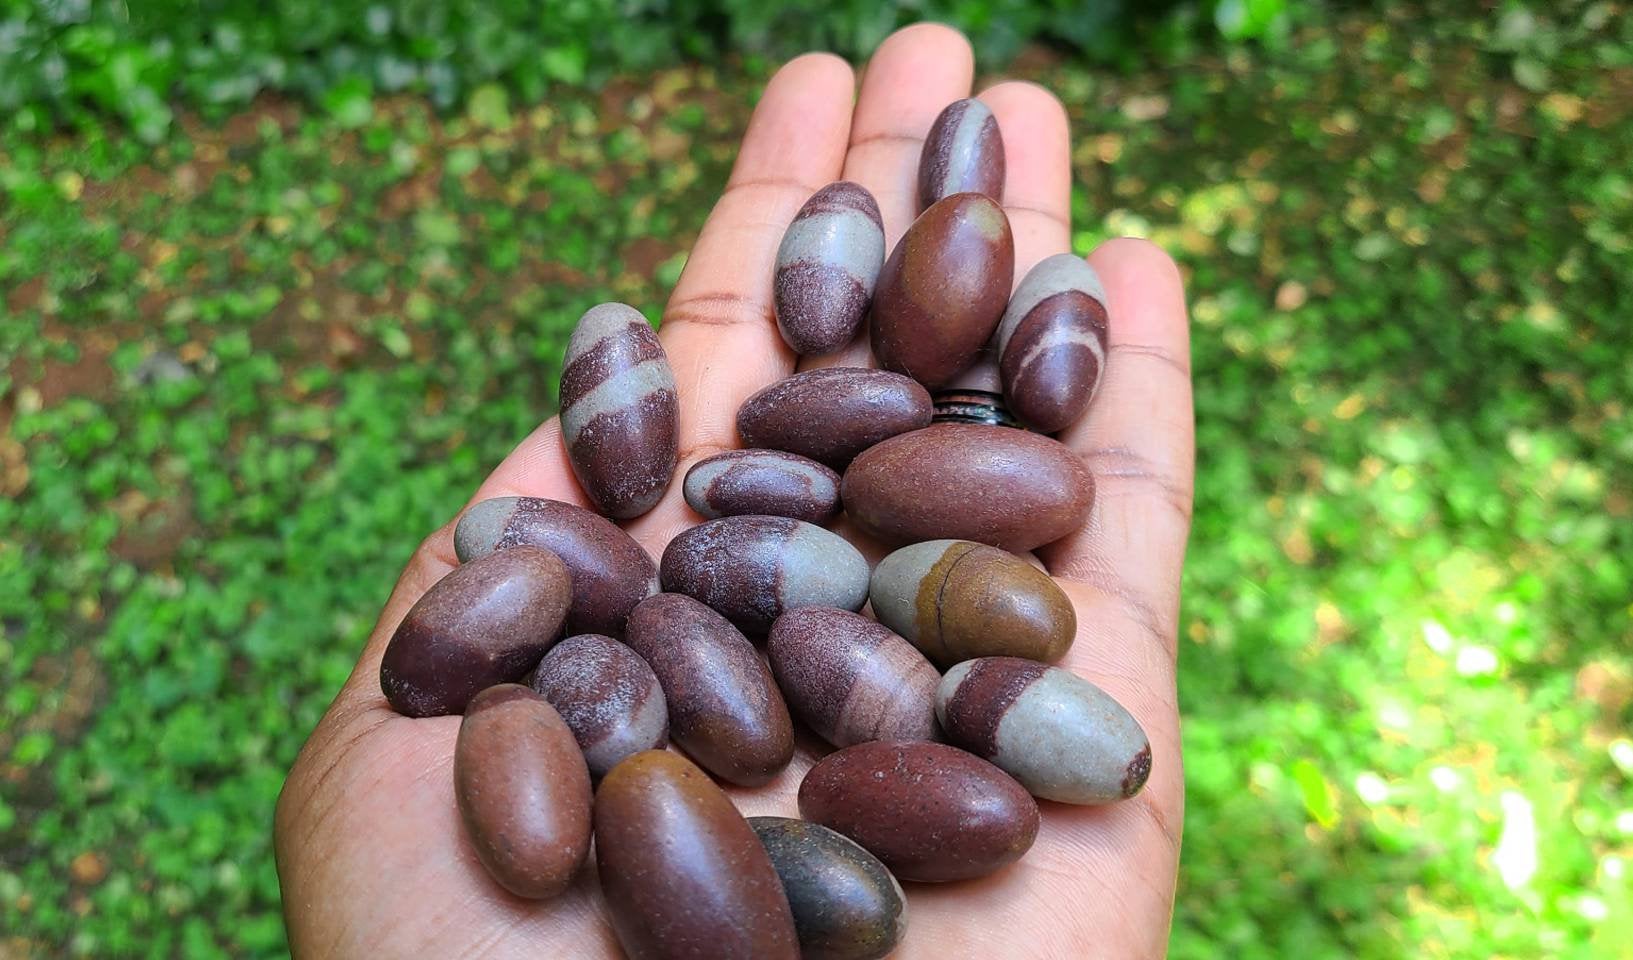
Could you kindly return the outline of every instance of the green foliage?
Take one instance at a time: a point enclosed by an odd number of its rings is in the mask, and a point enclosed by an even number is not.
[[[1624,94],[1633,24],[1569,3],[1522,30],[1455,5],[1290,32],[1288,42],[1114,78],[1071,63],[1034,62],[1027,74],[1060,90],[1075,123],[1078,246],[1127,232],[1153,236],[1185,265],[1193,304],[1200,474],[1180,646],[1188,802],[1174,958],[1621,957],[1628,941],[1633,840],[1633,614],[1627,588],[1633,551],[1633,337],[1620,290],[1633,269],[1633,128]],[[726,173],[758,76],[699,68],[633,77],[601,95],[554,91],[546,104],[502,80],[461,89],[451,118],[420,98],[380,97],[386,83],[325,84],[312,107],[267,100],[215,127],[172,129],[150,147],[118,124],[59,139],[0,133],[0,662],[0,920],[9,956],[273,957],[284,950],[268,825],[283,773],[350,666],[397,572],[423,534],[452,516],[479,478],[551,408],[563,336],[584,304],[609,297],[659,305]],[[1514,66],[1522,52],[1542,67],[1545,89],[1529,91]],[[550,70],[599,69],[567,55]]]

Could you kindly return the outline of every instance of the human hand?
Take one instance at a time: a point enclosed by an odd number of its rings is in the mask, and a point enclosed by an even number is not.
[[[1077,607],[1078,638],[1062,665],[1091,679],[1127,707],[1151,737],[1153,768],[1145,790],[1132,799],[1100,808],[1046,803],[1036,844],[1018,864],[985,879],[942,885],[909,885],[909,931],[897,957],[1160,958],[1167,940],[1183,812],[1183,786],[1174,675],[1180,575],[1191,505],[1193,438],[1186,317],[1179,275],[1169,258],[1146,242],[1117,240],[1089,256],[1105,285],[1111,322],[1109,357],[1098,396],[1085,419],[1060,436],[1096,474],[1096,502],[1086,527],[1037,553]],[[353,673],[302,750],[278,799],[275,844],[291,948],[297,957],[618,957],[590,868],[559,898],[541,902],[513,898],[492,881],[475,856],[456,809],[451,767],[460,717],[406,718],[393,712],[380,690],[380,659],[395,627],[416,600],[455,565],[452,522],[425,539],[395,587]],[[945,104],[969,95],[974,67],[968,41],[947,27],[918,24],[887,38],[868,66],[857,98],[852,68],[833,55],[807,55],[785,65],[770,82],[754,114],[728,185],[703,230],[664,315],[660,334],[679,385],[681,465],[662,503],[626,528],[656,559],[672,536],[700,520],[682,500],[679,478],[692,463],[735,443],[734,413],[747,396],[805,366],[780,340],[771,309],[773,265],[782,232],[811,192],[838,178],[860,182],[880,201],[888,244],[894,244],[916,215],[916,176],[922,137]],[[1050,93],[1030,83],[1001,83],[980,94],[999,119],[1007,151],[1006,209],[1014,231],[1017,283],[1039,259],[1070,249],[1070,142],[1064,110]],[[501,463],[472,499],[525,494],[588,505],[568,466],[557,420],[552,417]],[[821,755],[806,738],[790,767],[762,789],[726,788],[745,815],[797,816],[795,793],[805,770]],[[865,337],[823,364],[870,364]],[[883,552],[840,525],[874,560]]]

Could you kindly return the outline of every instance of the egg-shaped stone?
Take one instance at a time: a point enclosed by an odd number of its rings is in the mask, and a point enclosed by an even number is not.
[[[1051,434],[1072,425],[1087,409],[1103,374],[1108,350],[1108,322],[1104,290],[1096,271],[1082,258],[1073,254],[1060,254],[1044,259],[1027,274],[1014,292],[996,334],[1005,397],[1010,411],[1034,429]]]
[[[537,665],[530,685],[550,702],[573,732],[592,776],[598,779],[625,757],[644,750],[663,747],[668,741],[668,709],[659,680],[644,659],[629,647],[603,635],[587,634],[569,637],[553,647]]]
[[[879,623],[857,613],[829,607],[802,607],[784,613],[773,625],[766,646],[773,674],[792,712],[828,742],[840,748],[869,740],[930,740],[936,738],[934,699],[941,675],[914,646]]]
[[[742,515],[761,515],[787,517],[820,525],[831,520],[839,510],[839,475],[825,465],[800,455],[770,449],[730,450],[700,460],[689,469],[683,483],[684,497],[693,510],[708,518]]]
[[[868,189],[849,181],[838,181],[821,188],[803,205],[783,236],[777,255],[774,278],[774,303],[778,328],[789,347],[801,355],[818,355],[834,352],[853,340],[869,310],[885,249],[884,227],[877,203]]]
[[[879,960],[889,954],[905,936],[907,916],[906,899],[900,885],[880,861],[851,840],[830,829],[808,821],[784,817],[762,816],[747,818],[766,849],[789,901],[803,960]]]
[[[737,431],[745,447],[774,449],[799,454],[841,471],[859,453],[893,436],[928,426],[932,416],[932,401],[927,389],[907,376],[886,371],[866,368],[828,367],[801,372],[760,390],[743,402],[736,416]]]
[[[1002,203],[1006,172],[1004,141],[995,116],[985,103],[975,98],[965,98],[948,105],[936,118],[924,142],[918,174],[918,198],[921,211],[944,198],[958,193],[971,192],[983,194]]]

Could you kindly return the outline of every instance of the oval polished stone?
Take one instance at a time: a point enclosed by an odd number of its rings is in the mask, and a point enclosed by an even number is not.
[[[940,423],[886,440],[857,457],[842,478],[842,501],[848,517],[867,533],[887,542],[900,544],[942,538],[972,539],[1015,552],[1027,551],[1075,532],[1088,518],[1094,491],[1093,477],[1073,452],[1052,438],[1012,428],[963,423]]]
[[[801,455],[841,470],[864,450],[891,437],[929,425],[932,414],[931,396],[923,386],[903,375],[875,369],[832,367],[805,371],[768,386],[745,400],[736,416],[736,428],[745,447],[777,449]]]
[[[853,841],[826,827],[799,819],[765,816],[747,818],[764,846],[779,877],[791,908],[803,960],[878,960],[888,955],[905,935],[907,915],[905,893],[881,862]]]
[[[698,462],[687,472],[683,485],[684,498],[695,511],[709,518],[740,515],[763,515],[787,517],[817,524],[831,520],[839,510],[839,475],[821,463],[799,455],[776,450],[733,450],[717,454]]]
[[[594,802],[595,847],[599,881],[618,940],[630,960],[798,960],[799,948],[789,904],[764,846],[724,792],[693,764],[667,751],[649,751],[629,757],[612,770],[601,783]]]
[[[1019,557],[993,547],[962,540],[935,540],[900,548],[884,558],[875,568],[869,589],[874,616],[944,667],[974,657],[1007,655],[1052,662],[1065,654],[1075,638],[1076,614],[1068,597],[1049,576]]]
[[[1060,254],[1044,259],[1026,275],[1012,296],[996,335],[1005,395],[1011,412],[1036,430],[1055,433],[1075,422],[1089,406],[1102,375],[1108,350],[1108,324],[1104,289],[1096,272],[1084,259],[1072,254]]]
[[[871,740],[928,740],[936,738],[934,700],[941,674],[912,645],[877,622],[850,611],[825,607],[804,607],[784,613],[773,626],[766,646],[772,671],[793,713],[831,744],[841,747]]]
[[[882,219],[877,203],[867,189],[850,181],[837,181],[820,189],[803,205],[785,233],[778,250],[774,278],[775,318],[784,340],[795,352],[806,356],[831,353],[846,345],[856,335],[870,307],[885,248]]]
[[[760,786],[789,764],[793,751],[792,721],[770,672],[750,642],[724,618],[700,602],[682,594],[664,592],[640,603],[630,617],[625,642],[646,660],[658,678],[668,705],[671,738],[700,764],[724,780],[744,786]]]
[[[1032,845],[1040,823],[1036,802],[1017,782],[994,765],[962,750],[939,743],[874,741],[833,752],[810,769],[799,787],[798,802],[802,816],[848,836],[880,859],[899,879],[931,882],[953,881],[985,876],[1019,859]]]
[[[556,896],[568,886],[583,864],[591,844],[591,784],[585,761],[570,729],[549,703],[523,685],[503,684],[488,688],[472,698],[459,727],[454,756],[454,778],[457,806],[480,861],[499,884],[517,896],[540,899]]]
[[[583,314],[569,341],[564,358],[560,392],[560,426],[575,478],[600,512],[615,519],[629,519],[647,512],[658,502],[672,479],[678,456],[678,401],[674,377],[657,335],[638,310],[621,303],[603,303]]]
[[[656,564],[642,547],[613,522],[575,505],[551,499],[528,497],[500,497],[477,502],[462,515],[455,529],[455,552],[462,564],[512,546],[527,545],[549,550],[562,559],[572,576],[572,600],[567,617],[568,631],[621,636],[628,613],[637,603],[658,591]]]
[[[932,390],[942,387],[975,362],[999,322],[1009,298],[1014,270],[1014,247],[1010,226],[1002,208],[987,196],[963,192],[940,200],[920,215],[897,244],[880,272],[872,314],[871,336],[874,355],[882,367],[910,376]]]
[[[835,533],[802,521],[771,516],[738,516],[711,520],[682,532],[670,541],[660,562],[660,582],[666,591],[685,594],[705,603],[751,636],[764,636],[778,616],[787,610],[804,606],[829,606],[858,611],[868,598],[868,563],[858,550]]]
[[[381,660],[380,687],[395,711],[406,716],[421,717],[463,713],[472,696],[489,686],[521,679],[557,640],[571,596],[571,577],[561,560],[548,551],[526,546],[502,551],[458,567],[436,582],[412,607],[396,629]]]
[[[534,672],[531,687],[551,703],[572,730],[592,776],[598,779],[621,760],[635,753],[664,746],[668,740],[668,707],[657,677],[644,659],[630,648],[604,635],[586,634],[566,638],[547,653]]]
[[[1099,687],[1063,669],[1013,657],[987,657],[954,665],[940,685],[936,709],[950,740],[1006,771],[1037,797],[1073,804],[1100,804],[1131,797],[1140,791],[1149,776],[1152,760],[1149,739],[1129,712]]]
[[[944,198],[958,193],[971,192],[983,194],[998,202],[1002,201],[1006,170],[1004,143],[996,118],[986,104],[975,98],[966,98],[950,104],[937,116],[925,140],[919,166],[918,193],[921,211]]]

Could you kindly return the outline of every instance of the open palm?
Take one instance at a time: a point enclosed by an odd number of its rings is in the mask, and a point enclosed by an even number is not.
[[[1166,945],[1182,821],[1183,787],[1174,681],[1179,582],[1191,502],[1193,445],[1186,317],[1178,272],[1164,253],[1141,241],[1111,241],[1090,256],[1107,289],[1111,347],[1102,388],[1087,418],[1060,438],[1085,459],[1097,480],[1096,504],[1085,528],[1037,553],[1076,605],[1080,633],[1064,665],[1099,684],[1129,708],[1150,735],[1155,765],[1146,789],[1129,802],[1089,808],[1046,803],[1038,842],[1019,864],[984,880],[909,888],[909,931],[899,957],[1160,957]],[[454,801],[452,758],[460,717],[409,719],[392,712],[379,688],[379,662],[391,633],[412,604],[455,564],[451,523],[429,536],[403,572],[350,678],[298,757],[278,802],[276,849],[291,945],[297,957],[617,957],[617,944],[601,911],[592,866],[558,899],[538,903],[510,897],[485,874],[465,836]],[[888,245],[896,242],[916,214],[916,172],[923,137],[943,106],[970,93],[974,65],[967,40],[947,27],[921,25],[902,30],[880,45],[857,94],[852,68],[833,55],[807,55],[785,65],[770,82],[754,114],[728,185],[700,236],[660,326],[680,396],[681,474],[695,461],[736,444],[733,415],[745,397],[803,367],[780,339],[771,312],[773,264],[781,234],[809,194],[836,178],[861,182],[880,202]],[[1015,236],[1017,282],[1040,259],[1069,249],[1069,135],[1064,110],[1050,92],[1012,81],[979,94],[997,116],[1008,151],[1004,202]],[[588,505],[569,468],[554,418],[525,439],[472,498],[527,494]],[[820,751],[805,739],[791,766],[765,788],[727,788],[744,813],[797,816],[794,792]],[[657,508],[627,527],[655,558],[674,534],[698,522],[675,482]],[[821,364],[872,365],[865,338]],[[840,526],[875,561],[882,551]]]

